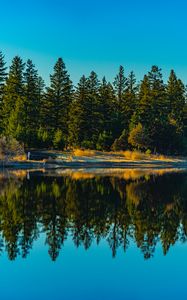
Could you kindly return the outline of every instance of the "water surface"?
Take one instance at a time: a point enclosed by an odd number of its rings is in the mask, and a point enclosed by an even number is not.
[[[0,286],[2,299],[90,299],[145,299],[187,299],[186,285],[187,263],[187,176],[186,171],[168,170],[133,170],[78,170],[51,172],[8,171],[0,173]]]

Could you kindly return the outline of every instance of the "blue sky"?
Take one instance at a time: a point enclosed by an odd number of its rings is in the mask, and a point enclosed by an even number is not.
[[[77,1],[73,0],[41,0],[23,1],[23,0],[1,1],[1,16],[0,47],[9,63],[13,56],[19,54],[25,59],[31,58],[46,81],[58,57],[63,57],[72,79],[76,82],[82,74],[88,75],[91,70],[95,70],[101,78],[104,74],[110,81],[114,77],[120,64],[124,66],[128,74],[133,68],[139,80],[150,68],[152,64],[156,64],[162,67],[165,79],[171,68],[175,68],[177,75],[187,83],[187,20],[186,16],[187,4],[184,0],[170,1],[127,0],[98,0],[92,1],[81,0]]]

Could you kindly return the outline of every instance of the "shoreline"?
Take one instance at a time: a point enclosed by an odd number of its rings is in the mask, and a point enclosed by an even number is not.
[[[110,168],[120,168],[124,169],[129,168],[150,169],[157,168],[161,169],[168,168],[187,169],[187,160],[176,160],[178,159],[170,161],[158,161],[154,160],[144,161],[146,160],[133,161],[129,160],[129,161],[78,161],[58,161],[56,160],[47,162],[39,161],[18,161],[0,162],[0,169],[36,169],[45,169],[49,170],[58,169],[62,169],[95,168],[101,168],[105,169]]]

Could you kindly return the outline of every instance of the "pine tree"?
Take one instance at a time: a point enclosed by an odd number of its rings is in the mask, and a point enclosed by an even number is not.
[[[7,74],[6,71],[7,69],[5,65],[6,65],[5,61],[4,60],[4,56],[0,50],[0,132],[2,132],[3,124],[3,119],[2,104],[2,100],[4,92],[4,86]]]
[[[137,99],[137,89],[136,80],[134,72],[131,72],[128,77],[126,81],[126,89],[125,89],[123,98],[121,110],[122,115],[122,119],[123,131],[125,128],[126,132],[128,132],[131,119],[136,107]]]
[[[185,87],[181,80],[177,78],[176,74],[175,74],[174,70],[171,70],[169,78],[167,85],[168,107],[169,106],[168,110],[169,114],[169,118],[175,120],[178,132],[183,132],[184,121],[183,119],[184,115],[185,99]]]
[[[35,146],[35,145],[37,141],[37,127],[39,127],[39,121],[40,101],[39,96],[40,90],[39,92],[40,87],[38,86],[39,82],[38,74],[32,61],[29,59],[26,64],[26,69],[24,73],[25,91],[25,96],[26,100],[25,107],[25,117],[26,115],[25,124],[25,130],[27,138],[27,144],[30,146]]]
[[[74,94],[73,100],[70,106],[69,113],[69,123],[68,121],[69,127],[68,134],[69,136],[68,141],[70,146],[77,147],[81,147],[83,141],[89,139],[89,137],[87,133],[87,126],[88,128],[87,119],[87,104],[89,97],[89,92],[88,79],[83,75],[80,80],[77,86],[76,90]]]
[[[72,99],[72,83],[69,76],[62,58],[59,58],[54,67],[54,73],[50,77],[51,83],[49,88],[47,88],[47,92],[45,98],[43,102],[43,111],[45,122],[44,126],[46,126],[47,130],[53,134],[59,129],[62,131],[63,137],[66,144],[67,144],[68,130],[68,121],[69,107],[71,103]]]
[[[106,135],[110,136],[110,142],[112,136],[114,140],[118,133],[117,122],[117,115],[115,109],[115,94],[113,86],[108,82],[107,82],[105,76],[102,80],[99,90],[100,104],[100,133],[106,136]]]
[[[24,104],[25,100],[24,93],[25,92],[24,87],[23,76],[24,64],[19,56],[17,56],[12,60],[12,64],[11,64],[9,73],[4,88],[4,92],[2,104],[3,122],[3,130],[5,134],[9,134],[8,127],[9,129],[9,122],[11,122],[11,120],[10,116],[14,111],[16,107],[17,101],[21,102],[21,100]],[[23,105],[20,106],[24,107]],[[21,122],[23,121],[22,119]]]
[[[126,89],[127,79],[124,74],[124,67],[122,66],[119,67],[119,71],[117,75],[117,77],[116,75],[113,85],[114,83],[115,93],[116,91],[117,100],[119,108],[120,109],[122,101],[123,101],[123,97],[125,89]]]
[[[101,99],[99,95],[100,82],[99,82],[97,74],[96,74],[93,70],[88,78],[88,97],[86,105],[87,123],[87,134],[88,138],[87,140],[87,144],[89,144],[88,141],[91,142],[89,146],[94,148],[97,142],[102,125],[102,118],[101,103]]]
[[[175,74],[174,70],[171,70],[169,78],[167,85],[168,108],[168,119],[170,131],[170,138],[168,141],[168,147],[170,147],[170,152],[174,153],[175,152],[179,152],[183,150],[184,144],[183,145],[184,135],[185,123],[184,119],[185,113],[185,87],[181,80],[177,78],[176,74]]]
[[[117,74],[113,83],[116,96],[116,107],[115,107],[117,118],[117,126],[118,130],[117,134],[119,138],[119,136],[124,128],[123,129],[124,123],[124,117],[122,111],[123,104],[124,100],[124,94],[126,89],[127,83],[127,79],[124,74],[124,67],[120,65],[118,74]]]
[[[6,71],[7,70],[5,61],[4,60],[4,56],[0,50],[0,100],[2,100],[3,87],[6,79],[7,74]]]

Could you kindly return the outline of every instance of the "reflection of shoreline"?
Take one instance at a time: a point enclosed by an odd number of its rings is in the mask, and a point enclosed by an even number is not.
[[[178,241],[187,242],[187,205],[186,201],[187,189],[187,174],[177,169],[154,170],[130,169],[95,169],[81,169],[79,170],[57,170],[53,172],[44,170],[37,171],[31,170],[6,170],[0,179],[0,251],[8,253],[9,259],[13,260],[20,255],[25,259],[33,247],[36,240],[40,238],[41,233],[45,233],[45,242],[48,246],[48,251],[52,260],[56,260],[70,233],[76,247],[83,246],[87,251],[94,242],[107,241],[114,258],[119,248],[127,250],[133,240],[141,251],[145,259],[153,257],[157,244],[161,242],[164,255]]]
[[[33,174],[40,176],[44,175],[46,176],[69,177],[74,180],[78,180],[91,179],[97,177],[114,177],[127,180],[131,179],[132,180],[138,179],[142,177],[154,175],[157,176],[161,176],[168,173],[183,173],[187,172],[187,169],[177,168],[167,168],[163,169],[157,168],[159,169],[136,168],[138,169],[132,168],[127,169],[119,168],[84,168],[80,169],[59,169],[55,170],[35,169],[25,170],[21,169],[5,169],[4,171],[0,171],[0,179],[3,178],[17,177],[18,178],[25,178],[29,179],[30,175]]]
[[[170,169],[168,168],[174,169],[176,168],[181,169],[187,169],[187,160],[183,159],[179,159],[151,160],[127,160],[123,159],[117,160],[112,159],[110,160],[91,160],[87,158],[83,160],[76,159],[72,161],[65,160],[59,159],[54,159],[39,161],[10,161],[5,163],[0,162],[0,170],[10,169],[19,170],[23,170],[32,169],[39,170],[43,169],[48,170],[55,170],[59,169],[61,170],[68,169],[72,170],[73,169],[121,169],[119,168],[126,169]]]

